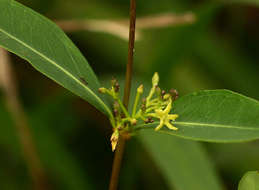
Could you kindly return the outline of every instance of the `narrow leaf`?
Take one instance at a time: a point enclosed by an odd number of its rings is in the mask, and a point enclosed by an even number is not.
[[[69,90],[78,95],[93,105],[98,109],[107,115],[111,114],[110,110],[100,97],[97,91],[100,86],[97,78],[85,59],[77,48],[61,29],[57,27],[54,23],[30,9],[20,4],[13,0],[0,0],[0,45],[10,51],[26,60],[39,71],[58,83]]]
[[[257,171],[249,171],[251,172],[247,172],[242,178],[239,184],[238,189],[239,190],[259,190],[259,172]]]
[[[164,176],[169,185],[170,189],[189,190],[191,189],[204,190],[221,190],[222,187],[214,169],[211,164],[206,153],[203,148],[199,143],[193,142],[175,137],[173,137],[167,134],[158,133],[149,130],[145,130],[140,132],[138,137],[147,149],[151,156],[154,160],[161,172]]]
[[[239,142],[258,139],[259,137],[259,102],[255,100],[227,90],[207,90],[190,94],[180,98],[174,103],[173,112],[179,115],[175,122],[171,123],[179,129],[177,131],[169,130],[165,126],[159,131],[189,139],[214,142]],[[158,122],[146,125],[140,125],[137,127],[146,129],[156,127]]]

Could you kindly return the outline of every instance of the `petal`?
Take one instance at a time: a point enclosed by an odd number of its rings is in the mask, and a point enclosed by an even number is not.
[[[147,116],[155,117],[156,118],[160,118],[160,116],[158,116],[158,115],[154,113],[149,113],[151,114],[147,114]]]
[[[166,122],[165,124],[169,129],[174,130],[178,130],[178,128],[174,127],[170,122]]]
[[[172,106],[172,102],[171,97],[167,106],[164,111],[164,113],[168,114],[171,110]]]
[[[158,109],[156,110],[155,111],[157,116],[155,117],[163,117],[165,115],[164,112],[164,111]]]
[[[177,114],[172,114],[168,115],[168,119],[170,120],[174,120],[173,121],[177,118],[178,118],[179,115]]]
[[[157,131],[163,127],[164,123],[161,119],[160,121],[160,123],[155,129],[155,131]]]

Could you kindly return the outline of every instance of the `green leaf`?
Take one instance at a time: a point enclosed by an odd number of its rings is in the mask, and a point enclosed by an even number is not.
[[[222,187],[217,176],[215,171],[208,158],[203,148],[199,143],[186,140],[171,136],[167,134],[158,133],[149,130],[145,130],[140,132],[138,137],[147,149],[150,154],[153,158],[161,172],[164,176],[170,188],[171,189],[188,190],[192,189],[203,190],[221,190]]]
[[[98,93],[99,83],[94,73],[83,56],[77,48],[61,29],[57,27],[54,23],[30,9],[12,0],[0,0],[0,45],[10,51],[26,60],[39,71],[58,83],[69,90],[78,95],[93,105],[98,109],[107,115],[111,115],[111,112]]]
[[[259,172],[257,171],[250,171],[246,173],[242,178],[239,184],[238,189],[239,190],[259,190]]]
[[[159,131],[188,139],[215,142],[239,142],[258,139],[259,137],[259,102],[255,100],[227,90],[207,90],[203,91],[197,92],[179,98],[175,103],[173,107],[173,113],[180,115],[175,122],[171,122],[179,129],[177,131],[169,130],[165,126]],[[141,129],[146,128],[157,127],[158,122],[151,124],[144,124],[137,126]]]

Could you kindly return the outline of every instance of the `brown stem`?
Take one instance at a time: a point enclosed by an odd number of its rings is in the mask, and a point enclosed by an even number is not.
[[[70,19],[68,20],[55,20],[56,24],[60,27],[66,32],[87,31],[107,33],[128,41],[129,37],[128,34],[128,29],[129,19],[117,19],[113,20],[109,19]],[[156,15],[152,15],[141,17],[139,17],[136,26],[135,36],[135,40],[140,40],[143,34],[141,30],[146,29],[161,28],[179,25],[192,24],[196,19],[194,14],[190,12],[181,14],[165,13]]]
[[[130,94],[132,77],[133,59],[134,50],[135,36],[136,16],[136,0],[131,0],[130,3],[130,20],[129,35],[128,56],[128,61],[126,71],[126,77],[125,82],[124,95],[123,102],[126,108],[128,107],[129,100]],[[121,164],[125,147],[126,139],[123,134],[121,134],[119,139],[118,146],[115,153],[114,162],[113,160],[112,174],[111,176],[109,190],[116,190],[118,185],[120,168],[121,168]]]
[[[130,21],[129,36],[128,55],[128,61],[126,71],[126,77],[125,82],[124,95],[123,102],[126,108],[127,107],[128,107],[129,98],[130,94],[131,86],[132,73],[133,63],[134,45],[135,41],[135,35],[136,17],[136,0],[131,0],[130,11]]]
[[[114,158],[113,162],[112,173],[110,181],[109,190],[116,190],[118,185],[119,174],[122,160],[124,151],[125,145],[126,140],[123,138],[119,138],[119,141],[116,149]]]
[[[27,118],[24,111],[19,99],[17,89],[15,78],[13,74],[7,51],[1,48],[0,47],[0,84],[4,90],[5,96],[4,96],[10,113],[14,121],[18,136],[19,136],[22,149],[31,177],[32,177],[34,189],[39,190],[44,190],[48,189],[47,186],[47,182],[45,174],[41,165],[41,163],[36,150],[29,127],[28,128]]]

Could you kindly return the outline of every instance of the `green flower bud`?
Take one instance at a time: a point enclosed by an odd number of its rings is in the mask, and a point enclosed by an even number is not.
[[[140,94],[144,93],[143,92],[143,87],[144,89],[143,84],[142,84],[138,87],[137,92]]]
[[[157,86],[159,81],[159,76],[157,72],[155,72],[152,79],[152,84],[153,86]]]
[[[116,82],[114,86],[114,90],[115,92],[119,92],[120,86],[118,82]]]
[[[103,94],[107,92],[107,89],[102,87],[98,89],[99,92]]]
[[[177,90],[176,89],[172,89],[171,88],[170,93],[173,98],[173,100],[176,100],[179,96],[179,94]]]
[[[137,121],[135,118],[133,119],[131,119],[131,125],[136,125]]]
[[[163,97],[164,100],[166,100],[172,96],[169,94],[165,94]]]
[[[157,86],[156,89],[157,96],[160,97],[162,93],[161,89]]]

